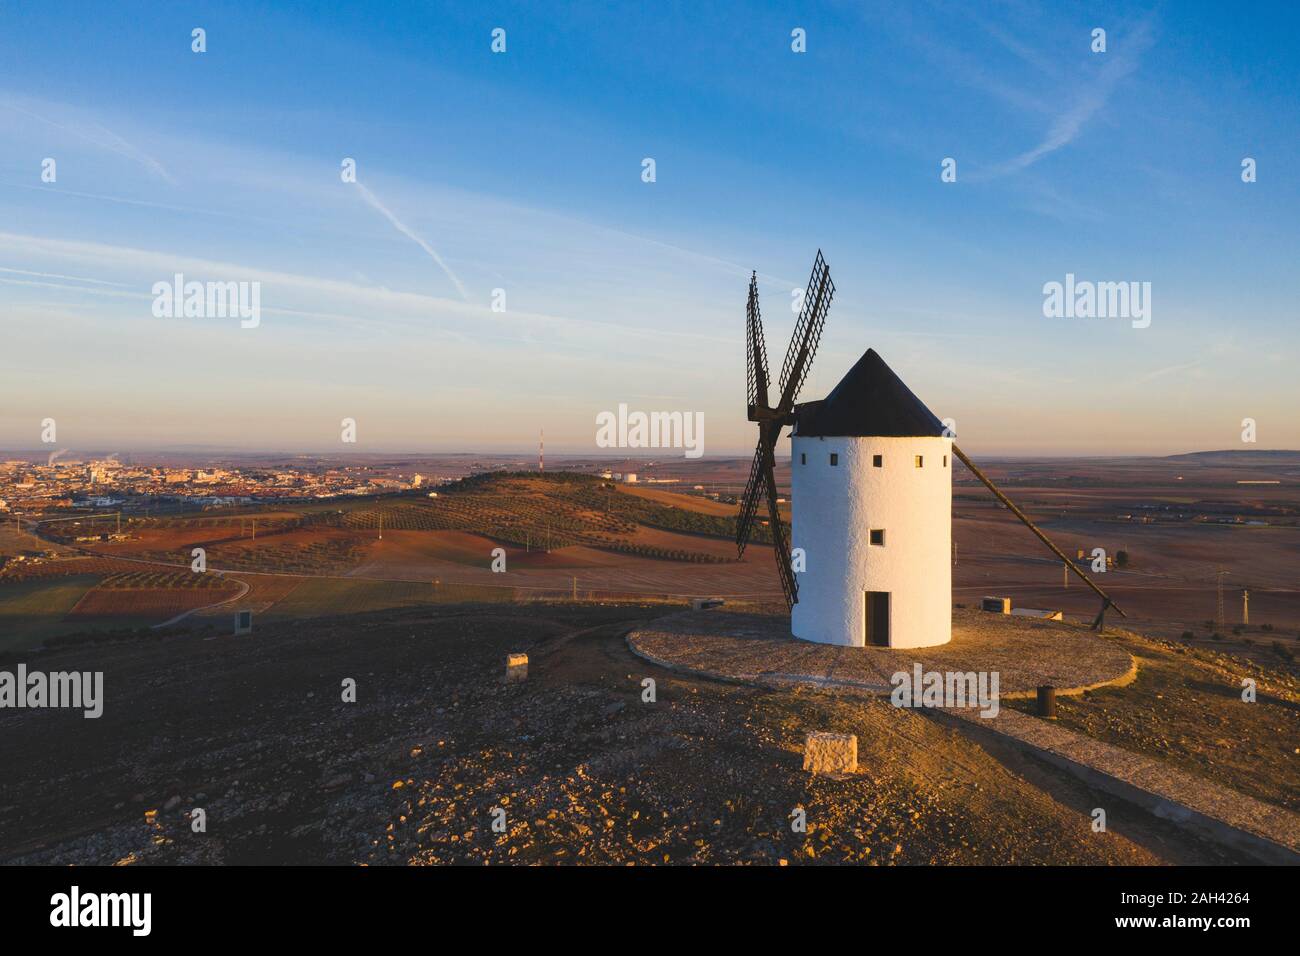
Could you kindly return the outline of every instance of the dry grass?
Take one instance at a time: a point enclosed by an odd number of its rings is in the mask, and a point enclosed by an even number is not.
[[[1138,679],[1124,688],[1104,688],[1079,697],[1057,699],[1061,725],[1118,746],[1169,762],[1179,768],[1220,783],[1261,800],[1293,810],[1300,809],[1300,684],[1294,673],[1280,668],[1270,668],[1230,655],[1153,640],[1127,632],[1114,632],[1112,638],[1140,660]],[[1242,701],[1242,680],[1248,678],[1255,680],[1259,692],[1255,703]],[[1008,706],[1029,710],[1029,702],[1008,702]]]

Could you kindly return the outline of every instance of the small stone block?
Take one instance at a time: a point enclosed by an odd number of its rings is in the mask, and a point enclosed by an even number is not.
[[[812,732],[807,735],[804,757],[803,770],[815,773],[851,773],[857,771],[857,740],[856,735],[821,732]]]
[[[526,681],[528,669],[528,658],[526,654],[508,654],[506,665],[506,682]]]

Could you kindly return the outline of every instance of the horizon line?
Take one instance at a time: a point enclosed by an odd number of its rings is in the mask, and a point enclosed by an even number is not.
[[[378,449],[371,451],[280,450],[249,448],[240,449],[221,446],[194,446],[176,445],[124,450],[121,445],[112,451],[93,449],[84,450],[66,449],[59,456],[64,462],[70,457],[110,457],[175,454],[198,454],[261,457],[309,457],[322,459],[353,457],[437,457],[450,456],[496,458],[532,458],[537,449],[525,451],[503,450],[444,450]],[[1212,448],[1168,453],[1146,453],[986,451],[978,453],[985,457],[1040,459],[1159,459],[1201,454],[1300,454],[1300,449],[1282,448],[1258,448],[1246,449]],[[569,452],[556,450],[547,452],[547,459],[560,460],[640,461],[661,464],[681,462],[688,463],[751,458],[752,451],[730,451],[690,458],[680,455],[648,455]],[[40,457],[50,454],[49,449],[17,449],[0,447],[0,458]],[[790,460],[791,455],[777,455],[778,459]]]

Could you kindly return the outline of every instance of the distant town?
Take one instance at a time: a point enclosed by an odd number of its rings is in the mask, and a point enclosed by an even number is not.
[[[445,480],[444,476],[399,473],[365,464],[329,465],[314,459],[292,464],[189,467],[141,463],[129,464],[111,458],[86,460],[60,459],[45,464],[14,458],[0,463],[0,511],[38,515],[49,510],[64,508],[98,508],[134,510],[167,505],[220,506],[415,490]]]
[[[444,483],[482,472],[538,469],[538,461],[510,456],[447,455],[438,457],[360,456],[338,459],[310,455],[265,457],[245,456],[197,461],[163,453],[153,458],[109,456],[60,457],[57,452],[43,461],[36,457],[10,457],[0,463],[0,514],[40,518],[54,511],[97,509],[133,514],[185,511],[424,491],[431,495]],[[574,458],[550,462],[550,471],[580,471],[623,483],[678,485],[684,480],[681,476],[641,474],[631,469],[656,463],[632,460],[611,469],[609,459]],[[713,475],[708,490],[714,498],[735,494],[735,475]],[[706,491],[702,483],[683,490]]]

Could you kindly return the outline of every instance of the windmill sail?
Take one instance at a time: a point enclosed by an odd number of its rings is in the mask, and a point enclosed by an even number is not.
[[[787,414],[792,410],[794,402],[806,378],[820,340],[826,317],[835,289],[820,249],[817,254],[808,284],[805,289],[801,311],[795,326],[783,365],[779,385],[781,396],[779,407]]]
[[[750,411],[759,405],[766,406],[768,398],[768,362],[758,300],[756,273],[751,276],[747,309],[747,401]]]
[[[737,525],[737,537],[738,555],[743,555],[750,533],[759,502],[766,484],[766,471],[764,447],[762,439],[756,449],[746,487],[741,499],[741,507]]]
[[[748,419],[759,424],[759,438],[746,487],[741,500],[736,542],[739,556],[744,554],[760,504],[766,499],[779,576],[788,606],[792,606],[798,601],[798,591],[787,540],[780,516],[775,477],[775,447],[784,427],[792,422],[795,401],[806,378],[819,343],[834,290],[827,265],[819,249],[817,253],[799,317],[787,351],[780,378],[780,397],[775,407],[770,404],[767,356],[758,303],[756,274],[751,276],[746,316],[747,406]]]
[[[777,566],[788,608],[798,602],[798,585],[792,568],[791,553],[780,516],[774,477],[774,449],[770,445],[765,449],[766,455],[766,467],[768,478],[766,485],[770,522]]]

